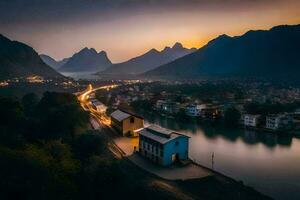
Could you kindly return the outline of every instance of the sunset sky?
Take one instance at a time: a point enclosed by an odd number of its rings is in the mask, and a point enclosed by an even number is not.
[[[120,62],[143,53],[152,48],[160,50],[166,46],[171,46],[176,42],[180,42],[187,47],[200,47],[215,37],[224,33],[232,36],[242,34],[250,29],[268,29],[275,25],[286,24],[300,24],[300,0],[294,0],[71,0],[0,0],[0,32],[9,38],[27,43],[41,53],[47,54],[57,59],[71,56],[75,52],[84,47],[92,47],[99,51],[104,49],[108,54],[109,58],[114,62]]]

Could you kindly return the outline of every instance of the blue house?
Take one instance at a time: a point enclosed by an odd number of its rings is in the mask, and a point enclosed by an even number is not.
[[[179,133],[160,127],[156,125],[152,125],[139,131],[139,151],[141,155],[149,159],[155,163],[165,166],[170,165],[178,161],[183,160],[188,160],[189,141],[189,137]]]

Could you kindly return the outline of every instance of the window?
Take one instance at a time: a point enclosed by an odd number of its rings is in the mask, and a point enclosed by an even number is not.
[[[131,117],[130,119],[130,123],[134,123],[135,121],[134,117]]]

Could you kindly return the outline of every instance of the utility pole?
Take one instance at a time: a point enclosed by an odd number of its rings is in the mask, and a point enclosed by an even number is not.
[[[213,151],[211,158],[211,163],[212,161],[211,165],[212,163],[212,168],[214,171],[214,153]]]

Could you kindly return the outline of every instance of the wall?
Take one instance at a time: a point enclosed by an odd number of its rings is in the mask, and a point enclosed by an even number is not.
[[[181,136],[169,142],[164,145],[164,154],[163,159],[164,165],[168,165],[172,164],[172,156],[175,152],[176,153],[179,155],[179,159],[184,160],[188,159],[188,157],[189,141],[188,143],[189,138],[187,137]],[[176,146],[176,141],[180,142],[179,143],[178,146]]]
[[[137,132],[136,135],[134,135],[133,130],[136,130],[144,127],[144,120],[140,118],[134,117],[136,116],[132,116],[124,120],[123,121],[123,135],[127,135],[129,133],[133,136],[137,136]],[[131,118],[134,118],[134,123],[131,123]]]
[[[118,130],[118,132],[122,133],[122,122],[117,121],[117,120],[112,117],[111,118],[111,126],[116,129]]]

